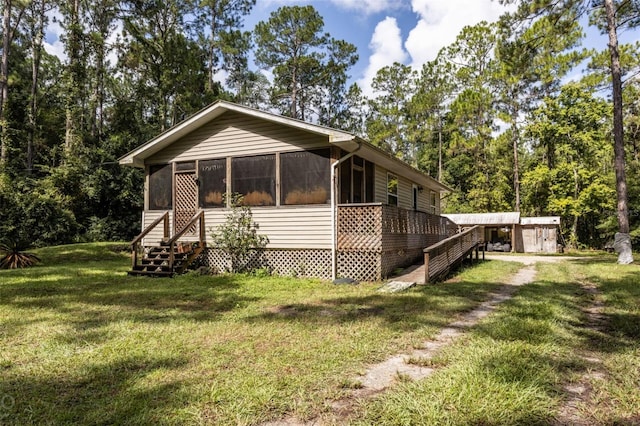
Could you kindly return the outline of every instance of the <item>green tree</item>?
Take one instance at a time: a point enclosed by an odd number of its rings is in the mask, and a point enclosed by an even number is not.
[[[610,105],[604,100],[594,97],[588,89],[576,83],[563,86],[559,95],[545,99],[544,104],[534,111],[527,132],[534,142],[538,164],[524,175],[523,185],[526,190],[525,211],[536,214],[551,214],[563,216],[563,223],[570,223],[568,239],[573,248],[583,244],[592,246],[601,243],[597,229],[613,208],[614,192],[612,185],[611,148],[607,139],[610,128],[606,118],[610,113]]]
[[[409,102],[415,90],[415,82],[418,74],[409,66],[397,62],[392,65],[384,67],[378,71],[372,82],[372,87],[374,94],[373,98],[368,101],[369,111],[366,123],[366,131],[369,139],[372,143],[399,158],[411,164],[416,165],[417,159],[416,144],[409,144],[408,133]]]
[[[9,100],[9,64],[12,44],[16,35],[16,30],[23,15],[25,9],[25,5],[19,4],[14,8],[13,0],[5,0],[1,3],[2,9],[2,54],[0,58],[0,170],[4,167],[8,159],[9,142],[9,123],[7,117],[7,108]]]
[[[357,61],[356,48],[349,43],[331,38],[329,34],[323,32],[324,22],[320,14],[311,6],[285,6],[271,13],[270,19],[257,23],[254,34],[256,46],[255,56],[257,65],[273,70],[274,79],[271,96],[271,103],[280,109],[282,113],[290,117],[308,120],[314,115],[318,116],[321,112],[322,101],[326,100],[325,93],[332,93],[346,82],[345,71]],[[335,115],[324,111],[323,120]]]
[[[464,211],[471,209],[480,212],[494,211],[505,208],[502,194],[497,201],[493,195],[494,182],[504,182],[502,175],[511,171],[498,168],[497,155],[500,149],[496,144],[505,143],[503,139],[494,139],[494,133],[498,130],[496,105],[497,91],[495,78],[497,65],[494,53],[497,41],[497,28],[485,22],[472,26],[464,27],[455,42],[441,51],[439,57],[450,65],[454,82],[457,89],[451,102],[447,119],[447,132],[450,138],[447,154],[445,181],[453,185],[464,198],[455,203],[455,198],[451,200],[451,207]],[[511,199],[511,193],[505,199]]]
[[[537,105],[543,97],[555,93],[562,78],[581,61],[585,59],[585,52],[577,49],[582,36],[582,30],[577,21],[567,22],[567,27],[556,37],[546,37],[547,33],[559,31],[548,17],[541,17],[527,28],[510,21],[508,15],[503,19],[496,49],[497,65],[495,79],[498,91],[497,104],[501,120],[509,126],[507,134],[511,141],[512,151],[514,205],[515,211],[520,211],[520,181],[521,159],[523,144],[521,132],[523,117]]]
[[[627,264],[633,261],[630,241],[629,210],[625,163],[624,131],[622,93],[622,72],[620,62],[620,52],[618,42],[618,31],[623,28],[631,28],[640,24],[640,5],[637,1],[621,0],[603,0],[599,1],[583,0],[545,0],[533,2],[521,2],[517,0],[499,0],[503,3],[509,4],[516,3],[520,7],[512,16],[521,21],[532,21],[543,15],[547,15],[561,28],[567,27],[567,22],[572,22],[577,18],[586,14],[590,15],[590,22],[598,27],[608,36],[609,64],[611,78],[612,100],[613,106],[612,113],[614,148],[614,162],[616,174],[617,213],[619,232],[620,246],[618,262]],[[558,34],[553,32],[547,35],[554,38]]]
[[[150,2],[130,1],[124,20],[124,30],[126,37],[121,48],[120,65],[126,85],[133,89],[141,117],[147,121],[158,131],[163,131],[180,121],[190,114],[200,109],[210,101],[205,94],[206,75],[204,59],[206,56],[197,42],[187,37],[188,33],[184,18],[194,12],[191,2],[179,0],[158,0]]]
[[[241,62],[246,67],[247,58],[246,54],[249,46],[249,33],[239,31],[243,24],[244,16],[248,15],[255,4],[257,0],[203,0],[198,2],[196,11],[198,19],[197,30],[206,47],[207,57],[207,72],[208,76],[206,86],[207,90],[213,93],[218,90],[217,86],[216,75],[221,70],[229,71],[237,67],[233,62]]]
[[[433,61],[424,64],[416,84],[416,90],[411,99],[408,108],[409,112],[408,131],[411,142],[418,147],[417,166],[431,175],[435,174],[438,180],[443,179],[444,129],[445,116],[448,112],[448,106],[454,95],[454,85],[450,78],[452,71],[452,65],[438,57]]]

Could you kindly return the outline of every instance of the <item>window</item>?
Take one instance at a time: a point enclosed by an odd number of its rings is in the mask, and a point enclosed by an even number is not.
[[[431,213],[436,214],[437,210],[437,196],[436,192],[432,191],[430,191],[430,207]]]
[[[330,203],[330,149],[319,150],[284,153],[280,154],[281,205],[322,204]]]
[[[158,165],[150,166],[149,171],[149,182],[148,205],[149,210],[168,210],[172,208],[172,184],[173,178],[172,167],[171,163],[166,165]]]
[[[397,206],[398,204],[398,178],[395,174],[387,173],[387,189],[388,199],[387,201],[388,205]]]
[[[250,206],[271,206],[275,205],[276,193],[276,175],[275,171],[276,167],[275,155],[264,155],[260,156],[232,158],[232,192],[243,196],[243,204]]]
[[[227,204],[225,203],[226,183],[226,159],[215,159],[211,160],[199,161],[198,166],[199,196],[199,207],[204,208],[223,207]]]

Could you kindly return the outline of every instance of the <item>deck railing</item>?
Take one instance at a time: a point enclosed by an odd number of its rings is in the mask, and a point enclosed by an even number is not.
[[[205,228],[205,222],[204,211],[201,211],[194,215],[191,219],[183,228],[180,232],[176,233],[167,243],[169,247],[170,258],[169,259],[169,264],[173,267],[175,260],[175,250],[177,241],[186,233],[194,230],[194,227],[197,223],[198,229],[199,243],[199,247],[203,249],[206,243]]]
[[[481,239],[481,230],[479,226],[475,226],[430,246],[424,249],[425,279],[427,283],[447,274],[453,265],[460,263],[472,250],[477,249]]]
[[[458,227],[447,218],[433,214],[375,203],[368,204],[343,204],[338,206],[337,241],[338,261],[338,272],[339,276],[357,277],[362,280],[379,280],[390,275],[398,268],[405,267],[421,259],[423,255],[423,249],[456,233]]]
[[[168,265],[173,273],[175,262],[175,252],[182,253],[182,246],[178,246],[180,238],[184,236],[187,232],[194,232],[197,225],[199,239],[197,255],[203,250],[206,244],[204,211],[200,211],[194,215],[181,231],[170,237],[169,212],[165,212],[162,216],[158,218],[148,226],[137,236],[131,241],[132,257],[132,270],[135,270],[141,260],[144,248],[142,244],[144,238],[159,225],[163,223],[163,237],[160,245],[167,247],[167,251],[169,255]]]
[[[143,230],[139,235],[134,238],[130,244],[132,251],[132,269],[134,269],[138,263],[139,256],[142,252],[142,242],[143,238],[159,225],[162,221],[163,225],[163,240],[168,240],[169,236],[169,212],[165,212],[163,215],[158,218]]]

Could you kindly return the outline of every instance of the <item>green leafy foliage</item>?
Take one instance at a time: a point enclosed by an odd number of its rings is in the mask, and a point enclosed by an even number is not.
[[[242,197],[237,195],[230,196],[231,208],[231,212],[227,214],[225,223],[217,227],[211,234],[215,246],[223,250],[229,257],[230,265],[229,270],[232,272],[245,272],[251,269],[250,261],[252,256],[259,255],[259,251],[265,248],[269,241],[267,236],[258,234],[259,225],[253,221],[253,216],[250,207],[242,204]]]
[[[336,40],[323,31],[324,19],[312,5],[307,6],[284,6],[273,12],[268,20],[257,24],[254,32],[256,62],[261,66],[273,69],[274,82],[271,88],[271,104],[287,116],[307,120],[314,118],[314,111],[318,111],[323,124],[337,124],[345,113],[342,103],[346,95],[347,70],[356,63],[358,58],[355,46],[343,40]]]
[[[72,241],[76,234],[77,224],[72,213],[66,209],[60,199],[39,191],[30,184],[25,182],[10,182],[5,178],[4,182],[0,181],[0,237],[0,241],[9,247],[14,248],[20,251],[33,246],[35,247]]]

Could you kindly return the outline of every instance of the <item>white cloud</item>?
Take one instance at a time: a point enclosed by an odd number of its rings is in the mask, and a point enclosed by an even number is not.
[[[45,39],[43,43],[43,47],[48,54],[58,57],[62,62],[66,62],[68,58],[65,51],[65,47],[61,39],[65,32],[60,23],[63,17],[59,10],[56,8],[47,13],[49,21],[45,31]],[[106,46],[108,50],[106,58],[113,67],[116,64],[118,59],[116,50],[114,46],[123,33],[123,22],[117,21],[114,28],[110,33],[106,40]]]
[[[371,96],[371,83],[378,70],[395,62],[404,63],[408,57],[402,45],[402,38],[400,29],[395,18],[387,17],[384,20],[378,23],[373,33],[369,47],[373,50],[373,54],[370,56],[368,65],[364,73],[363,78],[358,81],[359,86],[361,87],[364,95]]]
[[[64,50],[64,45],[60,40],[60,36],[65,32],[60,23],[62,16],[57,8],[55,8],[47,13],[47,15],[49,22],[45,33],[44,48],[47,53],[58,57],[63,62],[68,58]]]
[[[335,5],[347,10],[354,10],[368,14],[373,14],[400,8],[402,5],[402,0],[331,0]]]
[[[434,59],[442,48],[454,42],[456,37],[464,26],[476,24],[484,20],[491,22],[496,21],[507,9],[496,1],[488,0],[412,0],[413,11],[418,15],[419,19],[416,25],[410,32],[406,41],[405,46],[411,57],[413,67],[419,67],[426,62]]]

